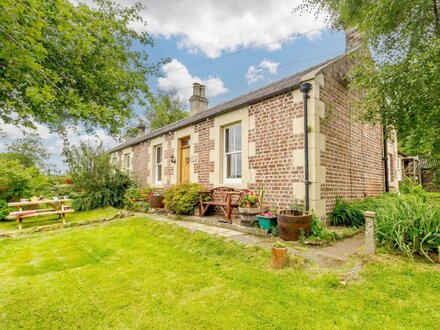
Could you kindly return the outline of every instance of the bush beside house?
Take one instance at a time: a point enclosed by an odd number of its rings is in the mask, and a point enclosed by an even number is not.
[[[165,191],[164,194],[165,197],[164,202],[166,209],[173,212],[177,214],[194,214],[194,209],[199,203],[199,192],[204,190],[203,186],[193,183],[185,183],[181,184],[175,185]]]

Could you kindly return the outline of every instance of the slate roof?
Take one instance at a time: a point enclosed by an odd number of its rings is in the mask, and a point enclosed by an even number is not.
[[[323,67],[345,55],[340,55],[336,57],[325,61],[302,71],[298,72],[291,76],[286,77],[255,90],[237,97],[229,101],[217,105],[205,111],[196,114],[174,123],[126,141],[119,145],[109,151],[111,153],[129,147],[165,134],[203,121],[245,106],[256,103],[261,101],[284,93],[299,87],[302,77],[315,70],[321,67]]]

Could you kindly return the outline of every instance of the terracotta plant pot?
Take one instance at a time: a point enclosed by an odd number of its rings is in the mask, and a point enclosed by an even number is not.
[[[163,202],[164,196],[162,195],[151,195],[149,199],[149,204],[150,208],[159,209],[164,208],[164,206]]]
[[[279,248],[272,246],[272,250],[271,267],[277,269],[281,269],[285,267],[287,263],[287,247],[283,247]]]
[[[277,213],[277,220],[279,232],[279,237],[286,241],[298,241],[302,232],[307,238],[310,234],[311,227],[312,221],[312,214],[309,212],[294,210],[282,210]]]

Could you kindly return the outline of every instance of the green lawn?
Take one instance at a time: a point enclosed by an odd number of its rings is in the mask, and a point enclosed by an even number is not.
[[[119,210],[109,207],[106,208],[98,209],[97,210],[80,212],[66,213],[66,223],[73,223],[93,219],[98,219],[111,216],[116,214]],[[58,215],[46,215],[48,216],[32,217],[23,219],[23,230],[27,229],[41,226],[55,224],[59,224],[63,222]],[[16,220],[9,220],[7,221],[0,221],[0,233],[10,231],[17,230],[18,228]]]
[[[409,262],[402,258],[382,256],[378,261],[369,264],[361,273],[361,279],[346,286],[340,284],[337,274],[297,268],[276,272],[269,269],[269,252],[228,243],[201,233],[190,233],[182,229],[159,223],[143,218],[132,218],[113,222],[0,240],[0,323],[4,329],[17,328],[53,329],[58,328],[147,328],[192,329],[197,328],[214,329],[221,328],[252,329],[273,328],[279,329],[330,328],[395,329],[399,328],[440,329],[440,266]]]

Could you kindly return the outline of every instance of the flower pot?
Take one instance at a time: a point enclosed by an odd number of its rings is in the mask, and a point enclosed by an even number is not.
[[[310,212],[306,212],[295,210],[282,210],[277,213],[277,218],[279,233],[279,237],[286,241],[298,241],[302,232],[307,238],[310,234],[311,227],[312,221],[312,215]]]
[[[273,246],[272,249],[271,267],[277,269],[281,269],[285,267],[287,263],[287,247],[278,248]]]
[[[260,227],[261,228],[267,232],[270,232],[272,228],[277,226],[277,220],[276,216],[270,217],[265,216],[261,215],[257,215],[256,217],[258,221],[258,223]]]
[[[149,202],[150,208],[161,209],[159,208],[164,208],[164,206],[163,202],[164,196],[162,195],[152,195],[151,197],[150,195]]]

